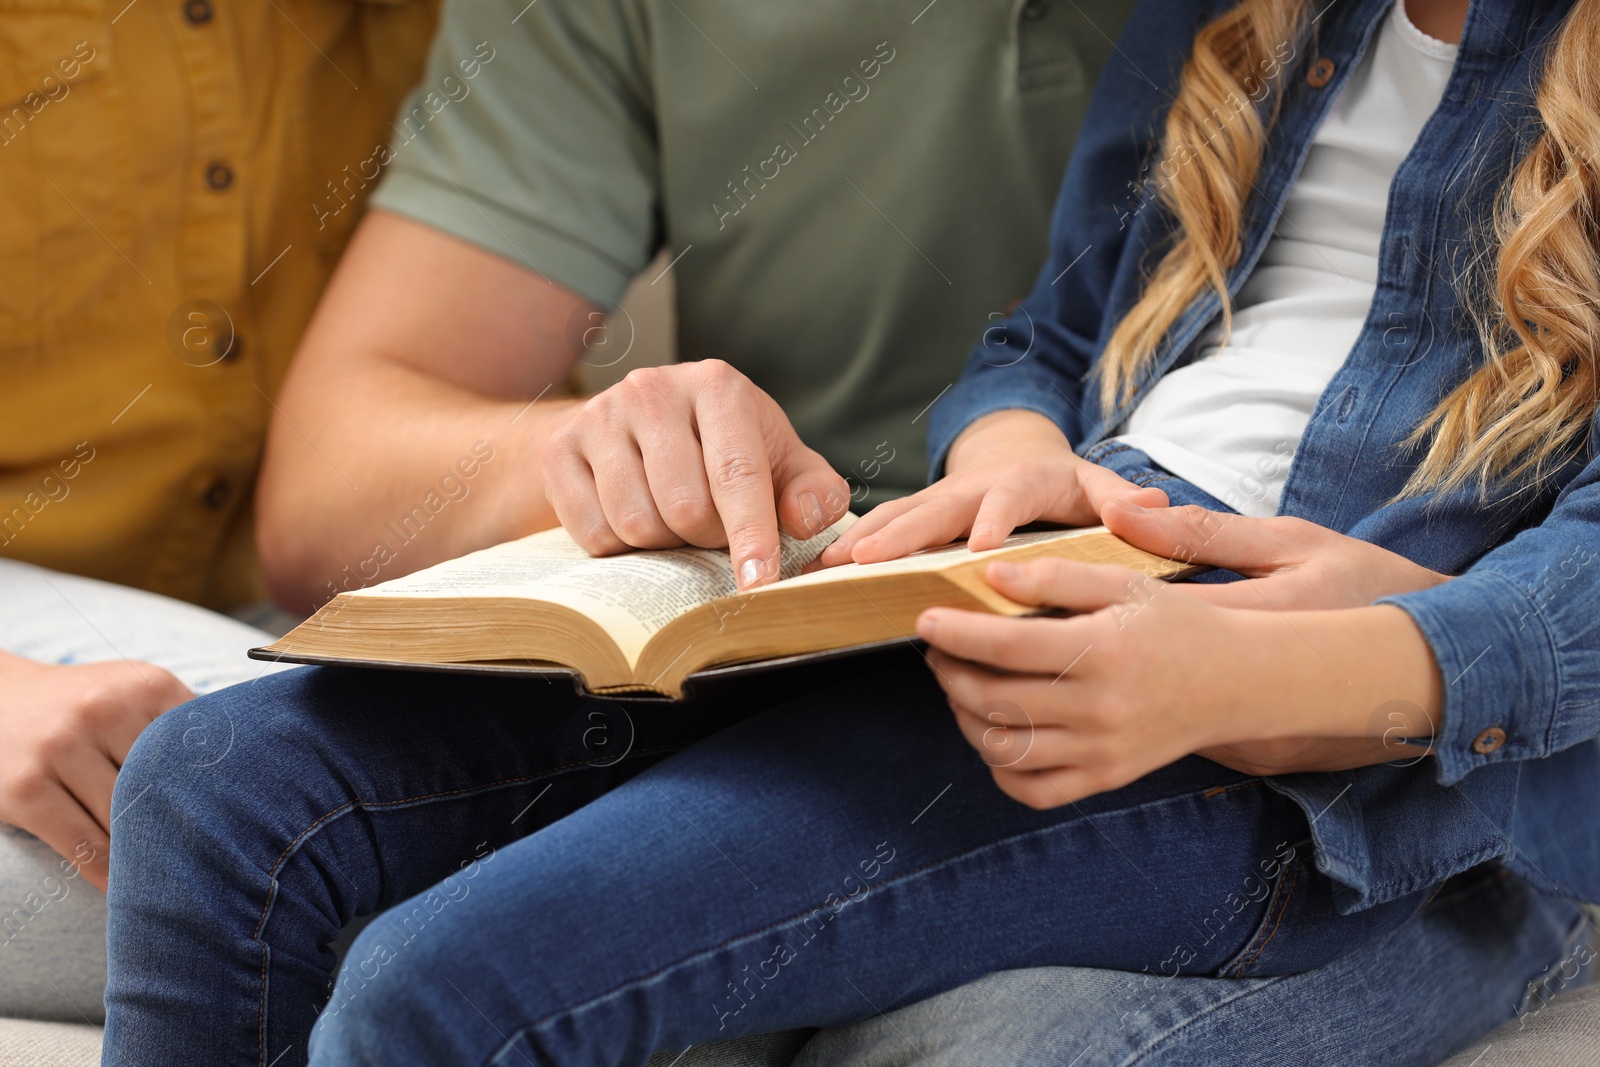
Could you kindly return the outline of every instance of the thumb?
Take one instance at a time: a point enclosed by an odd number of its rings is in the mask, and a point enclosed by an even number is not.
[[[779,522],[783,531],[793,537],[808,539],[821,533],[847,512],[851,496],[848,484],[819,453],[805,445],[791,429],[786,428],[787,440],[774,451],[772,474]]]
[[[1125,500],[1112,500],[1102,513],[1102,521],[1112,533],[1138,548],[1187,563],[1208,565],[1228,569],[1251,578],[1272,573],[1285,564],[1286,532],[1275,519],[1264,519],[1214,511],[1195,505],[1148,509]]]
[[[1169,502],[1166,494],[1160,488],[1139,486],[1106,467],[1081,460],[1077,480],[1082,503],[1088,512],[1079,521],[1089,523],[1103,521],[1102,514],[1108,504],[1114,501],[1126,502],[1147,508],[1165,507]]]

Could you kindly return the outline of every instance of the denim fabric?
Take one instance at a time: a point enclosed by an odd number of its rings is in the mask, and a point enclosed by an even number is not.
[[[1489,225],[1496,191],[1539,127],[1532,99],[1543,50],[1571,0],[1474,0],[1445,96],[1393,180],[1380,252],[1380,278],[1363,331],[1317,405],[1291,462],[1280,510],[1385,547],[1456,578],[1427,591],[1382,599],[1409,612],[1432,649],[1446,686],[1434,757],[1411,766],[1385,766],[1334,775],[1291,775],[1271,782],[1315,817],[1318,869],[1340,883],[1340,908],[1353,910],[1392,900],[1494,857],[1549,891],[1600,900],[1600,741],[1600,565],[1600,468],[1592,432],[1580,454],[1556,465],[1544,482],[1494,485],[1485,500],[1472,488],[1395,500],[1422,455],[1404,441],[1425,414],[1485,358],[1458,289]],[[1013,315],[986,332],[963,377],[930,414],[930,451],[936,473],[955,435],[981,415],[1011,407],[1037,411],[1055,420],[1081,450],[1092,450],[1128,414],[1128,402],[1103,418],[1096,359],[1122,314],[1136,300],[1153,256],[1172,236],[1173,221],[1153,191],[1183,158],[1159,159],[1160,129],[1197,27],[1232,0],[1146,0],[1132,18],[1100,83],[1066,177],[1053,222],[1052,251],[1034,290]],[[1285,66],[1281,104],[1245,214],[1241,256],[1227,278],[1235,293],[1264,250],[1323,116],[1356,65],[1392,0],[1315,4],[1318,16],[1303,36],[1274,50]],[[1219,313],[1217,296],[1197,298],[1175,323],[1143,385],[1195,356],[1198,338]],[[1474,745],[1491,727],[1505,730],[1504,745]],[[1332,80],[1305,77],[1320,59],[1332,63]]]
[[[1416,915],[1388,935],[1373,939],[1327,965],[1303,974],[1262,979],[1162,978],[1105,970],[1059,967],[1004,971],[894,1011],[821,1033],[797,1031],[660,1053],[646,1067],[972,1067],[981,1063],[1025,1067],[1190,1067],[1222,1063],[1243,1067],[1305,1067],[1310,1064],[1416,1067],[1437,1063],[1447,1050],[1464,1047],[1450,1067],[1520,1064],[1559,1067],[1598,1059],[1581,1057],[1594,1043],[1595,988],[1566,995],[1592,982],[1600,936],[1569,900],[1538,893],[1496,864],[1453,879]],[[1493,1058],[1477,1061],[1489,1049],[1474,1037],[1515,1012],[1517,1024],[1497,1027],[1491,1035]]]
[[[1106,439],[1084,450],[1085,458],[1118,474],[1125,479],[1142,487],[1158,488],[1165,492],[1171,506],[1196,505],[1224,513],[1234,513],[1233,508],[1164,468],[1152,462],[1146,452],[1116,440]]]
[[[798,1064],[1135,1063],[1289,1063],[1310,1049],[1343,1062],[1433,1063],[1506,1018],[1585,926],[1578,908],[1489,866],[1350,918],[1338,914],[1334,883],[1318,872],[1305,815],[1262,782],[1193,758],[1121,791],[1052,812],[1031,812],[1001,796],[953,725],[921,661],[909,651],[772,676],[688,708],[582,701],[544,684],[312,669],[220,693],[157,720],[131,753],[118,788],[106,1063],[302,1063],[319,1010],[316,1063],[639,1063],[650,1052],[797,1026],[828,1027],[803,1049]],[[1174,504],[1226,507],[1118,442],[1103,443],[1094,458],[1133,481],[1163,487]],[[331,943],[342,926],[377,911],[336,977]],[[194,722],[232,740],[225,759],[194,750]]]
[[[1184,977],[1156,980],[1144,975],[1062,968],[1005,971],[897,1011],[812,1037],[789,1067],[970,1067],[981,1064],[1033,1067],[1301,1067],[1318,1064],[1426,1067],[1513,1015],[1535,1020],[1545,1011],[1544,979],[1563,969],[1551,961],[1592,961],[1594,928],[1570,901],[1539,893],[1501,867],[1491,865],[1451,881],[1422,911],[1390,934],[1374,939],[1324,967],[1299,975],[1235,981]],[[1563,991],[1592,980],[1595,964],[1567,967]],[[1559,1057],[1560,1038],[1545,1030],[1544,1056]]]
[[[325,1064],[640,1064],[655,1050],[780,1029],[850,1024],[1001,969],[1078,965],[1144,970],[1155,990],[1164,975],[1274,976],[1318,966],[1402,926],[1433,888],[1350,917],[1336,913],[1330,881],[1315,871],[1304,814],[1263,782],[1194,757],[1123,789],[1051,811],[1033,811],[1003,796],[957,728],[921,657],[909,649],[856,662],[847,681],[783,702],[774,694],[815,684],[799,674],[776,679],[771,690],[682,706],[632,707],[576,698],[544,683],[325,669],[297,670],[214,694],[158,719],[139,740],[119,779],[111,876],[107,1064],[304,1064]],[[185,739],[197,714],[233,737],[227,758],[204,762]],[[331,943],[344,923],[381,910],[356,940],[335,983]]]

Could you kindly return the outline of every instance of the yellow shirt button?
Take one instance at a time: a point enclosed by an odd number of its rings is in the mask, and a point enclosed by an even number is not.
[[[1492,727],[1479,734],[1473,743],[1473,750],[1479,754],[1487,755],[1496,751],[1502,747],[1507,740],[1507,734],[1502,728]]]
[[[228,189],[234,182],[234,170],[227,164],[219,161],[208,164],[205,174],[205,179],[208,187],[214,191],[222,191]]]
[[[194,25],[203,25],[209,23],[213,16],[213,9],[209,0],[187,0],[184,6],[184,14],[187,21]]]
[[[232,497],[232,485],[225,479],[219,478],[211,483],[202,497],[203,502],[208,509],[219,511],[226,507]]]

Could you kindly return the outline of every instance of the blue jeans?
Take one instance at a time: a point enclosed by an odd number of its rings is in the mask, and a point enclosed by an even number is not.
[[[1257,979],[1155,978],[1109,970],[1060,967],[1005,971],[852,1026],[805,1035],[797,1056],[780,1061],[787,1067],[970,1067],[991,1064],[1019,1067],[1307,1067],[1311,1065],[1426,1067],[1476,1040],[1513,1014],[1533,1018],[1550,996],[1588,980],[1591,964],[1572,980],[1576,963],[1594,957],[1594,927],[1566,901],[1540,894],[1497,865],[1450,883],[1411,920],[1320,968],[1297,975]]]
[[[684,707],[582,701],[546,683],[341,670],[298,670],[206,697],[159,718],[134,747],[118,781],[111,876],[107,1064],[640,1064],[654,1051],[780,1029],[854,1025],[1000,970],[1078,965],[1124,970],[1117,1025],[1137,1034],[1170,1018],[1178,983],[1226,978],[1182,989],[1219,1009],[1266,982],[1302,983],[1301,1009],[1358,997],[1348,987],[1289,977],[1352,954],[1378,963],[1377,975],[1407,975],[1415,937],[1448,948],[1433,889],[1345,917],[1313,864],[1306,814],[1258,780],[1191,757],[1118,791],[1050,811],[1031,811],[997,792],[982,758],[963,739],[920,657],[910,649],[756,681]],[[1481,906],[1470,917],[1494,926],[1508,975],[1424,976],[1426,1017],[1467,1040],[1501,1019],[1459,993],[1479,987],[1518,991],[1556,958],[1578,910],[1525,892],[1532,904],[1508,916]],[[336,975],[331,943],[346,923],[376,912]],[[1374,1039],[1357,1028],[1344,1048]]]
[[[631,709],[564,695],[541,683],[308,668],[201,699],[154,723],[122,770],[112,871],[107,1044],[117,1064],[299,1064],[314,1022],[312,1064],[641,1064],[654,1050],[797,1026],[840,1026],[1003,969],[1072,964],[1172,975],[1268,976],[1310,969],[1401,925],[1429,893],[1345,917],[1334,911],[1327,881],[1313,869],[1304,813],[1258,780],[1191,757],[1120,790],[1050,811],[1032,811],[1000,793],[956,726],[920,656],[908,649],[841,683],[749,716],[740,701]],[[336,985],[328,943],[356,916],[388,910],[354,942]],[[233,751],[215,764],[215,738],[230,731]],[[194,730],[211,741],[201,759]]]

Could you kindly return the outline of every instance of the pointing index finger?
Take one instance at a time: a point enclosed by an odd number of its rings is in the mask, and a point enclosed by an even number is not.
[[[779,529],[771,467],[765,441],[750,414],[731,395],[721,394],[705,398],[696,409],[708,486],[723,526],[738,587],[745,590],[775,580],[778,575]]]

